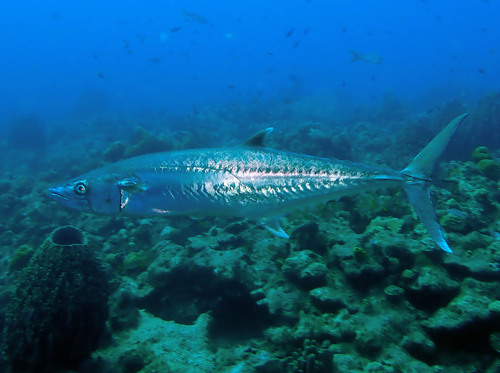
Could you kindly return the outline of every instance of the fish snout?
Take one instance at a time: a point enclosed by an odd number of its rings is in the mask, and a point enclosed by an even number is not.
[[[64,188],[60,186],[55,186],[57,187],[52,187],[48,188],[48,191],[51,198],[57,201],[66,200],[69,198],[64,195],[66,194]]]

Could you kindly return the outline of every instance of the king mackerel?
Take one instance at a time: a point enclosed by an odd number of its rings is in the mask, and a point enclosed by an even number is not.
[[[83,211],[100,214],[144,217],[185,215],[190,216],[228,216],[258,219],[265,219],[264,224],[269,231],[282,238],[289,238],[278,222],[278,217],[289,211],[309,205],[384,187],[402,186],[418,216],[434,241],[442,250],[451,253],[435,214],[429,192],[430,178],[434,165],[458,127],[468,115],[464,114],[453,120],[401,171],[344,161],[275,150],[263,146],[264,139],[273,129],[268,128],[251,137],[243,146],[231,148],[197,149],[157,153],[130,158],[103,167],[49,189],[51,197],[64,205]]]

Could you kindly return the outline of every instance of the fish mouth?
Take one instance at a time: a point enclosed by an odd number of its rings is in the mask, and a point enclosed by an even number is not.
[[[60,187],[52,187],[48,189],[51,198],[55,200],[64,200],[68,201],[69,199],[62,194],[60,192]]]

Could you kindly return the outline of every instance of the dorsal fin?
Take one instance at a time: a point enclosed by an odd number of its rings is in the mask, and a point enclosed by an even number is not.
[[[253,135],[246,140],[243,144],[243,146],[260,147],[264,146],[264,141],[267,135],[273,131],[273,127],[269,127],[267,128],[262,130]]]

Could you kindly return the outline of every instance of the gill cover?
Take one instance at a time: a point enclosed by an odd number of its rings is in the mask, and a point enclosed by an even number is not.
[[[100,179],[89,181],[89,183],[85,195],[85,197],[88,202],[90,210],[96,213],[107,215],[117,214],[120,210],[120,190],[116,183]]]

